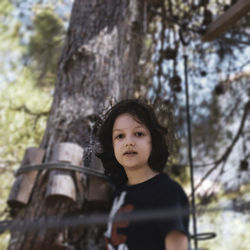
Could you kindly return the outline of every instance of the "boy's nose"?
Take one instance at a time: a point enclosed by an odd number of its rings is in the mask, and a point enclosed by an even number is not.
[[[133,142],[127,142],[125,145],[126,147],[133,146],[136,144]]]
[[[134,140],[130,137],[129,136],[125,142],[125,146],[127,147],[132,146],[136,145],[135,144]]]

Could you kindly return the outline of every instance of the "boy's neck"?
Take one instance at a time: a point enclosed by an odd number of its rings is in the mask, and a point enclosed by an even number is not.
[[[133,185],[141,183],[146,181],[150,179],[159,174],[160,173],[153,170],[150,168],[141,168],[143,169],[131,170],[125,170],[127,175],[128,179],[127,185]]]

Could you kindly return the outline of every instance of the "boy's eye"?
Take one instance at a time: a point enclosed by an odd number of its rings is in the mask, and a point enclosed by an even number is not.
[[[115,139],[120,139],[124,138],[124,135],[123,134],[119,134],[115,136]]]
[[[134,134],[138,137],[144,136],[144,133],[142,132],[137,132]]]

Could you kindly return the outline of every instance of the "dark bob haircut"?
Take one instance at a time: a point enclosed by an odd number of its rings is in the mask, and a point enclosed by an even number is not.
[[[101,152],[97,152],[96,155],[102,160],[103,166],[105,170],[105,174],[109,176],[112,182],[117,185],[126,183],[127,179],[126,173],[123,168],[118,162],[115,157],[113,148],[112,137],[112,132],[114,123],[117,117],[122,114],[127,113],[133,116],[137,121],[142,123],[150,131],[152,140],[152,151],[148,160],[149,167],[157,172],[161,172],[165,166],[169,155],[165,137],[164,135],[167,133],[167,129],[160,125],[152,108],[148,105],[143,102],[136,99],[128,99],[120,102],[113,106],[105,115],[104,120],[100,127],[98,135],[101,148]]]

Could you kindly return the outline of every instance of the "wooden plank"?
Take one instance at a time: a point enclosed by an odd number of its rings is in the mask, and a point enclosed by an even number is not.
[[[62,201],[66,202],[67,201],[72,202],[76,201],[76,191],[74,179],[75,179],[74,175],[76,174],[71,171],[59,170],[52,170],[49,174],[49,178],[47,190],[46,195],[46,201],[51,205],[56,204]],[[80,166],[82,161],[84,149],[77,144],[69,142],[62,142],[64,143],[59,143],[54,146],[52,156],[52,162],[58,162],[58,165],[60,165],[60,162],[67,162],[75,165]]]
[[[27,204],[29,201],[30,197],[37,175],[37,171],[32,171],[19,175],[15,181],[10,193],[9,197],[7,202],[10,207],[15,208],[20,208]],[[21,165],[30,165],[30,166],[42,163],[43,158],[45,153],[45,150],[40,148],[29,147],[26,151]]]
[[[94,176],[89,176],[88,179],[88,189],[87,196],[88,202],[95,203],[96,207],[98,203],[109,204],[111,199],[111,186],[109,182],[100,177]]]
[[[211,41],[215,39],[227,30],[243,16],[249,12],[250,10],[250,0],[239,0],[239,1],[230,7],[225,13],[220,16],[208,26],[208,28],[205,34],[202,38],[202,41],[206,42],[207,41]]]

